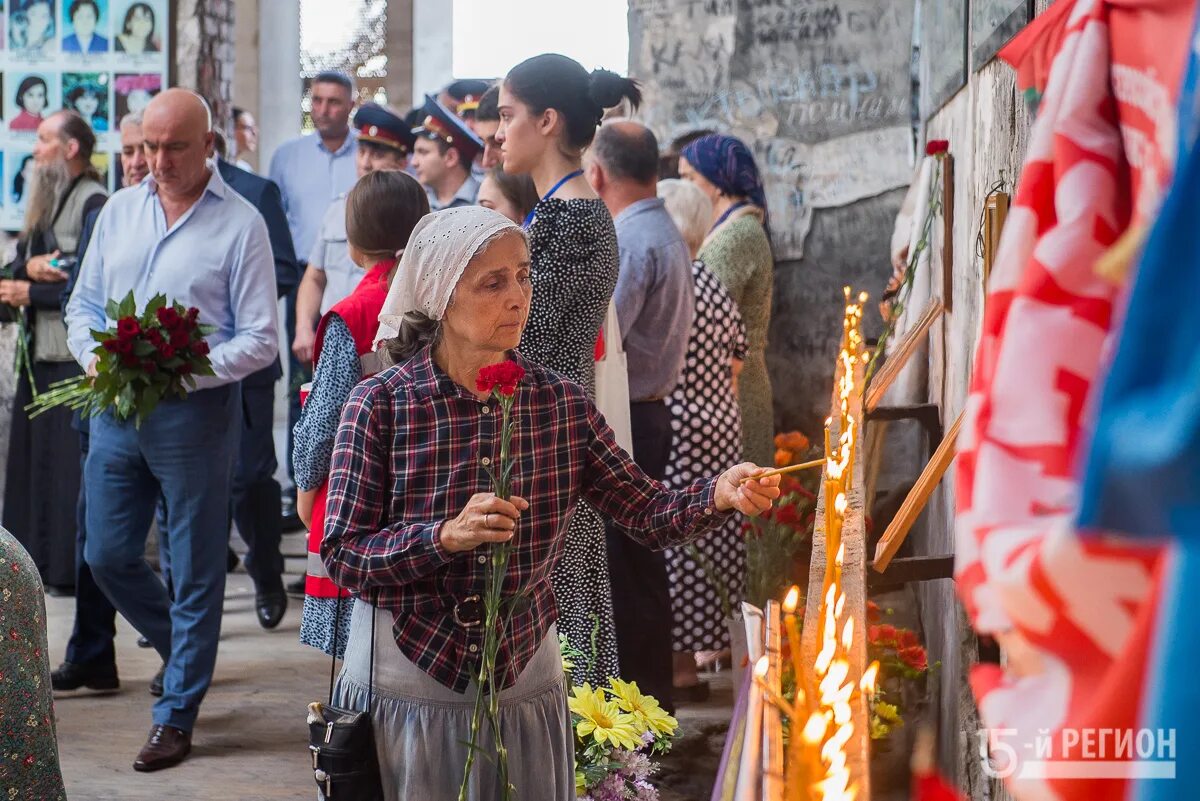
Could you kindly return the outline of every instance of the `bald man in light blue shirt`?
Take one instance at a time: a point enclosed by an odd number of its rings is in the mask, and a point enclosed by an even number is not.
[[[82,367],[93,371],[95,345],[90,333],[115,323],[105,313],[106,302],[133,292],[140,310],[156,294],[199,310],[199,323],[216,327],[206,338],[215,375],[197,378],[197,388],[184,399],[165,397],[138,427],[105,411],[93,419],[84,477],[88,501],[85,558],[100,588],[164,659],[163,694],[153,706],[151,734],[132,765],[137,771],[154,771],[180,763],[190,752],[192,729],[215,667],[224,595],[232,476],[241,428],[240,380],[271,364],[278,353],[274,262],[265,221],[251,204],[227,186],[206,156],[212,152],[210,117],[202,99],[187,90],[171,89],[158,95],[143,112],[144,147],[152,175],[138,185],[114,193],[99,216],[66,315],[69,348]],[[165,503],[173,599],[143,558],[146,538],[160,495]]]

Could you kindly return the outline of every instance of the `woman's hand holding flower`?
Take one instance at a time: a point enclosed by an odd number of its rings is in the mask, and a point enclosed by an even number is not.
[[[765,472],[769,470],[747,462],[735,466],[724,472],[718,480],[715,491],[715,505],[717,510],[722,512],[735,509],[747,515],[756,516],[772,507],[772,501],[780,496],[780,475],[775,475],[759,480],[753,480],[740,483],[745,479]]]
[[[520,514],[530,507],[528,501],[515,495],[508,502],[491,493],[476,493],[469,501],[464,509],[457,517],[444,523],[441,528],[440,537],[442,545],[447,551],[454,552],[470,551],[483,544],[505,542],[513,537]]]

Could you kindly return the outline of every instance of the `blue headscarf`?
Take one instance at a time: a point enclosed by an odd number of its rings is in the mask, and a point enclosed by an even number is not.
[[[734,137],[720,134],[709,134],[686,145],[681,154],[690,165],[726,195],[743,197],[762,210],[764,227],[767,227],[767,209],[765,193],[760,173],[750,150],[742,141]]]

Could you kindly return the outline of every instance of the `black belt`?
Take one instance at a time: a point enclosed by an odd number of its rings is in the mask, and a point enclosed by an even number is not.
[[[471,595],[459,601],[449,608],[456,623],[465,628],[472,628],[481,625],[484,619],[485,611],[484,603],[480,595]],[[526,595],[512,599],[512,614],[524,612],[531,607],[532,602]]]

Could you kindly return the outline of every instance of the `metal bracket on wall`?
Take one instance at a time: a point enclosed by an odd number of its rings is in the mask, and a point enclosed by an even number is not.
[[[892,559],[885,573],[868,571],[868,593],[884,592],[897,589],[908,583],[953,578],[954,554],[932,556],[918,556]]]
[[[903,406],[880,406],[865,413],[865,422],[880,421],[915,420],[921,425],[927,436],[928,453],[932,454],[941,443],[944,435],[939,406],[935,404],[919,404]]]

